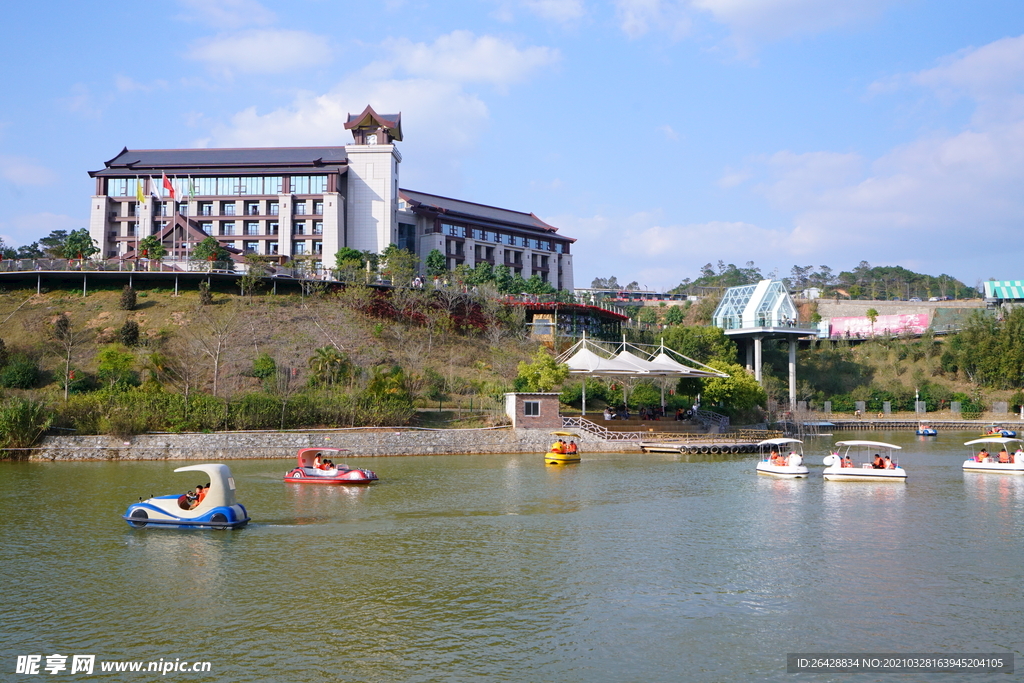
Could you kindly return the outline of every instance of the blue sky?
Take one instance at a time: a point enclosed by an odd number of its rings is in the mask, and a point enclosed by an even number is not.
[[[171,0],[147,3],[14,3],[5,14],[5,40],[0,44],[8,85],[0,109],[0,237],[10,245],[30,243],[54,230],[86,227],[93,182],[87,175],[123,149],[348,144],[344,118],[370,104],[380,113],[403,112],[402,187],[535,213],[577,241],[575,262],[577,286],[611,275],[652,288],[671,288],[709,262],[754,263],[785,276],[794,264],[850,269],[861,260],[965,280],[1024,278],[1024,15],[1019,0],[950,1],[938,0],[487,0],[441,3],[393,0],[370,4],[328,0]]]

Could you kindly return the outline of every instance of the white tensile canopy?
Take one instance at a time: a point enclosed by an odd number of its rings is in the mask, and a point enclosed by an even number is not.
[[[651,352],[645,351],[637,345],[627,343],[624,338],[614,351],[608,349],[584,337],[557,358],[569,366],[570,374],[584,375],[582,413],[586,415],[586,376],[620,377],[626,381],[642,377],[675,378],[727,377],[728,375],[665,347],[663,342]],[[670,353],[699,367],[687,365],[669,355]],[[664,382],[661,382],[661,404],[664,408]],[[626,402],[626,382],[624,380],[623,397]]]

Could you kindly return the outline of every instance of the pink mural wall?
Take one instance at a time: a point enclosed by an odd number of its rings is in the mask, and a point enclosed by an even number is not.
[[[865,337],[906,333],[921,334],[929,328],[929,313],[924,313],[914,314],[878,315],[873,325],[868,317],[837,317],[831,319],[831,337]]]

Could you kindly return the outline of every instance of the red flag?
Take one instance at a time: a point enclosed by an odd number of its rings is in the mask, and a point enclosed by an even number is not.
[[[176,197],[176,193],[171,181],[167,178],[166,174],[162,174],[162,184],[163,188],[169,192],[169,196],[173,201]]]

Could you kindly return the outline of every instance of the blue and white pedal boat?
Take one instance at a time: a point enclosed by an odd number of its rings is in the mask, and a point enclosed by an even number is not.
[[[175,494],[154,497],[131,504],[122,517],[132,527],[206,528],[215,529],[239,528],[247,524],[250,520],[245,508],[236,501],[234,480],[228,467],[222,464],[201,464],[177,468],[173,472],[203,472],[209,485],[208,492],[199,504],[190,509],[187,495]]]

